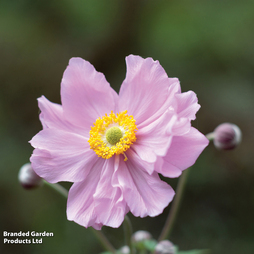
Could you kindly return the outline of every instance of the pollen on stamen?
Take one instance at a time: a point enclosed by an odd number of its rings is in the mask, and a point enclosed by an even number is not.
[[[127,157],[124,152],[128,150],[132,144],[136,141],[136,137],[135,132],[137,131],[137,127],[135,123],[135,120],[132,115],[127,115],[127,111],[120,112],[116,115],[111,111],[109,115],[105,114],[102,118],[98,118],[94,124],[91,128],[90,133],[90,137],[88,141],[91,149],[93,149],[98,156],[107,159],[111,158],[115,154],[123,154],[125,158],[124,157],[124,161],[127,161]]]
[[[125,156],[124,161],[125,161],[129,160],[128,159],[125,153],[123,151],[124,158]]]

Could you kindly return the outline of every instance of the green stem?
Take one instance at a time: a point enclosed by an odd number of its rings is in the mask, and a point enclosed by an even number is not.
[[[133,245],[132,247],[131,238],[133,233],[132,231],[132,227],[131,222],[128,216],[126,214],[125,216],[123,225],[124,229],[125,243],[125,244],[129,246],[130,250],[130,254],[134,254]]]
[[[160,236],[159,237],[158,241],[161,241],[168,238],[172,230],[177,215],[183,194],[184,189],[187,178],[188,173],[190,169],[186,169],[183,173],[179,180],[176,191],[176,194],[171,207],[170,211],[163,229]]]
[[[104,249],[113,253],[117,252],[116,251],[114,247],[111,244],[103,233],[102,231],[96,230],[94,228],[90,227],[90,230],[92,230],[94,234],[100,242],[104,248]],[[48,182],[44,180],[44,184],[45,184],[55,190],[64,197],[67,198],[68,196],[68,190],[64,188],[64,187],[57,183],[53,184],[49,183]]]
[[[116,250],[115,249],[111,244],[103,233],[102,230],[95,230],[94,228],[90,228],[93,232],[94,234],[100,242],[104,248],[104,249],[113,253],[116,253]]]
[[[44,184],[45,184],[55,190],[64,197],[67,198],[68,196],[68,190],[64,188],[64,187],[57,183],[53,184],[52,183],[48,183],[48,182],[44,180]]]
[[[206,138],[210,141],[212,141],[214,138],[214,133],[212,132],[207,134],[206,133]]]

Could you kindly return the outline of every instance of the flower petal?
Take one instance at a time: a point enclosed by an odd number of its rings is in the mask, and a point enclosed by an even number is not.
[[[67,210],[67,215],[69,220],[73,220],[80,225],[87,227],[92,226],[96,229],[100,229],[100,225],[104,225],[112,227],[118,227],[122,224],[124,217],[128,210],[126,203],[123,199],[122,190],[118,187],[113,187],[111,183],[111,178],[114,171],[114,159],[112,158],[108,160],[99,159],[90,172],[90,173],[84,181],[79,183],[74,183],[70,190],[68,199]]]
[[[99,182],[97,186],[95,194],[93,195],[95,203],[95,211],[97,215],[97,221],[105,225],[115,228],[119,227],[122,223],[127,212],[128,212],[128,208],[124,199],[123,198],[123,194],[121,189],[117,186],[113,187],[111,181],[115,166],[115,158],[118,156],[114,156],[113,158],[106,160],[102,169]]]
[[[176,114],[174,117],[175,119],[173,120],[172,118],[172,122],[174,122],[174,123],[171,128],[168,128],[168,132],[172,134],[172,136],[180,136],[185,134],[189,132],[191,128],[191,123],[189,119],[187,118],[178,118],[178,117]]]
[[[133,115],[136,120],[136,125],[140,124],[158,112],[165,113],[160,111],[161,108],[164,104],[168,97],[168,92],[170,85],[179,81],[175,78],[169,79],[165,71],[159,63],[158,61],[154,61],[152,58],[148,58],[144,59],[138,56],[129,55],[131,56],[126,57],[127,71],[126,77],[121,87],[119,94],[119,107],[120,111],[128,109],[128,114]]]
[[[154,163],[147,162],[152,159],[148,158],[150,159],[146,158],[149,157],[146,155],[150,153],[151,156],[156,156],[152,153],[149,152],[152,150],[148,149],[147,154],[145,153],[146,149],[146,147],[144,147],[144,151],[141,154],[142,150],[141,148],[137,148],[139,149],[139,154],[137,153],[132,149],[127,150],[125,153],[127,158],[130,158],[135,161],[136,166],[139,167],[143,168],[151,175],[153,173],[154,169]],[[141,155],[142,157],[142,158],[140,157]]]
[[[61,105],[54,103],[53,103],[48,100],[43,96],[41,96],[38,100],[39,107],[41,111],[40,116],[40,120],[42,124],[44,129],[49,128],[53,128],[72,132],[80,134],[89,136],[89,133],[87,132],[82,128],[80,128],[71,124],[70,122],[66,120],[63,114],[63,109]]]
[[[195,93],[192,91],[188,91],[188,92],[176,94],[175,97],[177,101],[178,106],[177,109],[178,117],[181,118],[183,117],[191,120],[195,120],[196,116],[195,115],[198,110],[199,110],[200,106],[198,103],[197,97]]]
[[[197,130],[191,126],[190,132],[182,136],[173,136],[172,142],[168,151],[165,157],[163,157],[163,162],[157,162],[155,169],[156,171],[166,177],[178,177],[181,173],[181,171],[193,165],[198,157],[204,149],[208,144],[209,142],[207,138]]]
[[[112,89],[102,73],[97,72],[93,66],[88,62],[80,58],[73,58],[69,61],[69,65],[65,71],[63,77],[61,85],[61,96],[64,114],[67,119],[74,124],[86,129],[90,130],[91,125],[94,123],[97,118],[105,115],[105,113],[110,113],[112,109],[114,112],[117,106],[118,96],[114,90]]]
[[[172,118],[174,112],[167,110],[162,116],[154,121],[148,125],[140,129],[138,125],[138,130],[136,134],[137,140],[132,146],[132,149],[139,155],[141,159],[150,163],[155,162],[158,155],[159,156],[164,156],[166,153],[171,141],[171,133],[167,130],[173,127],[174,122],[170,120],[176,120]]]
[[[54,183],[59,181],[63,181],[78,182],[83,180],[89,172],[97,157],[94,151],[90,150],[89,144],[83,136],[55,129],[44,129],[35,136],[33,138],[30,142],[35,149],[30,159],[33,168],[36,173],[41,177],[45,179],[49,182]]]
[[[87,176],[84,181],[73,184],[69,191],[67,203],[67,217],[69,221],[74,221],[82,226],[87,227],[91,226],[98,230],[101,229],[102,225],[101,223],[96,222],[97,218],[97,214],[95,212],[95,204],[93,196],[97,187],[100,177],[100,172],[104,164],[105,160],[101,159],[98,159]]]
[[[136,167],[135,162],[130,159],[124,162],[122,157],[120,157],[119,168],[114,175],[123,189],[123,194],[129,208],[133,215],[142,217],[149,216],[155,216],[161,213],[166,206],[172,201],[174,195],[174,191],[167,183],[162,181],[159,177],[157,173],[154,173],[150,176],[144,169]]]

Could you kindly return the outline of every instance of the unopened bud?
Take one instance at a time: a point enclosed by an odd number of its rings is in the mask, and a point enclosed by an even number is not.
[[[129,254],[130,253],[130,249],[129,246],[125,246],[121,247],[120,251],[119,249],[120,253],[121,254]]]
[[[145,240],[148,240],[152,238],[152,236],[149,232],[141,230],[140,230],[136,232],[132,235],[132,241],[135,242],[141,242]]]
[[[222,150],[228,150],[233,149],[241,142],[242,134],[240,129],[237,125],[229,123],[225,123],[221,124],[214,130],[213,135],[214,133],[214,137],[213,141],[216,148]]]
[[[43,182],[41,177],[38,176],[34,171],[31,166],[31,163],[25,163],[20,169],[18,176],[19,181],[24,188],[26,189],[30,189],[35,188],[41,186]]]
[[[171,242],[167,240],[164,240],[160,242],[156,245],[155,250],[155,254],[175,254],[176,252],[176,250],[174,246]]]

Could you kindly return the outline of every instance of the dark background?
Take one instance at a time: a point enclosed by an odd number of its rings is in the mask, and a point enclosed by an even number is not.
[[[231,122],[237,124],[243,132],[243,140],[240,146],[233,151],[217,151],[211,143],[200,157],[190,173],[182,206],[170,240],[182,250],[209,248],[216,254],[254,254],[254,169],[253,143],[254,111],[254,1],[222,0],[165,1],[139,0],[91,0],[87,1],[77,0],[0,0],[0,163],[0,231],[46,231],[55,233],[53,238],[43,238],[42,245],[3,245],[3,236],[1,240],[0,248],[4,248],[1,253],[98,253],[102,250],[92,232],[66,219],[66,200],[46,187],[32,191],[23,190],[17,180],[19,168],[28,161],[33,149],[27,142],[42,128],[38,119],[38,108],[36,98],[45,95],[50,101],[60,103],[60,84],[63,73],[71,57],[78,56],[90,61],[98,70],[104,73],[107,79],[117,91],[125,77],[125,55],[134,54],[159,60],[170,77],[179,77],[183,91],[192,90],[196,92],[201,106],[193,125],[205,134],[212,131],[221,122]],[[137,219],[130,215],[135,231],[139,229],[148,230],[157,239],[167,214],[169,206],[163,214],[155,218]],[[117,248],[123,245],[123,229],[102,228]],[[175,188],[178,179],[166,180]],[[71,185],[63,183],[67,188]]]

